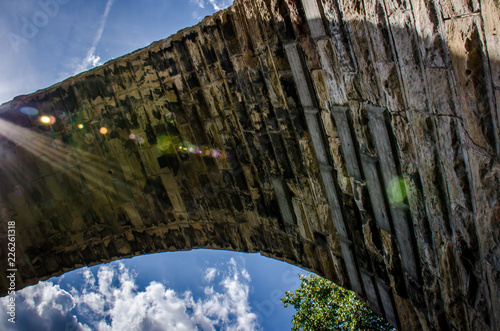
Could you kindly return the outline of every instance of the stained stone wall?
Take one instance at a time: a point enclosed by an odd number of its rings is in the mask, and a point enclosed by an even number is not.
[[[153,252],[210,248],[257,252],[311,270],[355,291],[397,327],[404,330],[499,330],[500,316],[500,212],[499,195],[500,5],[498,0],[236,0],[233,6],[166,39],[30,95],[18,97],[0,107],[0,202],[2,235],[0,282],[2,295],[7,290],[7,221],[16,221],[16,258],[18,289],[75,268]],[[41,115],[48,116],[48,124],[41,123]]]

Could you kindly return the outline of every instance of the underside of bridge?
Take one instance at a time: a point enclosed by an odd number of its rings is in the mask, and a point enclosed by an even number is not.
[[[500,192],[499,139],[500,79],[500,5],[498,0],[236,0],[232,6],[177,34],[36,93],[18,97],[0,107],[0,129],[1,295],[8,293],[8,231],[15,223],[17,289],[79,267],[147,253],[208,248],[256,252],[308,269],[358,293],[395,326],[405,330],[498,330],[500,319]]]

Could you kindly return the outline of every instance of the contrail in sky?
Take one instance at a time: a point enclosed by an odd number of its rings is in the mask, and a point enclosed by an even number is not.
[[[108,0],[106,4],[105,10],[99,24],[99,28],[98,29],[91,47],[89,49],[86,56],[81,65],[77,67],[75,74],[93,67],[97,66],[99,63],[100,57],[94,54],[96,47],[100,40],[107,20],[108,15],[110,11],[111,7],[115,0]]]

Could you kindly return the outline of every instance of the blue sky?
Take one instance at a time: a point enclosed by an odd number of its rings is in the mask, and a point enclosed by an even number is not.
[[[80,0],[0,0],[0,104],[10,100],[16,95],[30,93],[49,86],[75,74],[107,61],[148,45],[154,41],[163,39],[183,28],[194,25],[204,17],[230,5],[233,0],[94,0],[90,1]]]
[[[191,251],[148,255],[78,270],[22,290],[17,293],[16,325],[7,322],[5,299],[0,299],[0,330],[197,330],[290,330],[293,308],[284,308],[279,299],[287,291],[295,290],[299,285],[298,272],[305,272],[293,266],[257,255],[221,251],[197,250]],[[0,0],[0,103],[8,101],[17,95],[30,93],[49,86],[71,76],[164,38],[183,28],[194,25],[204,17],[231,4],[231,0],[23,0]]]
[[[146,255],[73,271],[19,291],[16,296],[16,324],[9,323],[5,298],[0,299],[0,330],[63,330],[67,331],[86,330],[224,330],[290,330],[293,308],[284,308],[279,298],[287,291],[294,291],[300,284],[297,274],[304,271],[294,266],[255,254],[208,250],[195,250],[188,252],[172,252]]]

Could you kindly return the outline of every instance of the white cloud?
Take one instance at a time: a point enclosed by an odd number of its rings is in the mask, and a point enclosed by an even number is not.
[[[208,1],[212,6],[215,11],[218,11],[226,8],[230,6],[233,2],[233,0],[208,0]]]
[[[219,3],[215,0],[209,0],[210,4],[212,4],[212,5],[214,9],[214,10],[218,11],[224,8],[225,7],[220,6],[223,4],[219,5]]]
[[[212,282],[217,273],[217,269],[213,268],[208,268],[205,273],[204,280],[208,282]]]
[[[105,304],[106,303],[105,298],[102,294],[94,292],[89,292],[91,293],[84,293],[80,296],[77,296],[78,300],[78,303],[84,304],[88,306],[92,311],[92,312],[96,314],[100,314],[103,312]]]
[[[57,330],[61,329],[86,330],[112,331],[117,330],[211,330],[221,329],[239,331],[259,330],[257,316],[251,310],[249,302],[249,278],[247,270],[232,259],[227,263],[227,268],[206,268],[203,278],[208,284],[203,288],[204,296],[195,299],[192,292],[179,293],[157,282],[152,282],[140,292],[134,276],[122,263],[100,266],[96,278],[88,267],[82,270],[83,285],[79,292],[73,288],[68,292],[50,282],[40,283],[17,292],[18,304],[21,307],[17,317],[23,320],[27,326],[18,330],[29,330],[34,324],[38,330]],[[7,320],[6,316],[2,316],[2,311],[6,311],[5,306],[8,302],[8,298],[0,298],[0,318]],[[84,316],[85,320],[78,321],[74,315]],[[7,324],[0,322],[0,329]]]
[[[75,305],[73,298],[70,293],[60,288],[58,284],[54,286],[51,282],[37,284],[39,285],[26,288],[23,294],[26,298],[26,302],[30,307],[35,309],[38,315],[41,316],[55,312],[62,314],[69,312]]]
[[[204,1],[206,0],[190,0],[190,2],[195,4],[199,6],[197,7],[204,8]]]
[[[206,4],[211,4],[214,10],[217,11],[224,9],[230,6],[233,2],[233,0],[190,0],[190,2],[195,4],[200,8],[205,8]]]
[[[243,277],[249,282],[251,281],[251,279],[250,275],[246,269],[243,269],[241,272]]]
[[[105,10],[101,18],[98,29],[94,38],[92,45],[87,52],[87,55],[81,63],[75,67],[74,75],[81,72],[92,68],[102,64],[100,57],[95,54],[96,47],[100,40],[102,36],[109,12],[115,0],[108,0],[106,4]]]
[[[232,5],[233,1],[234,0],[190,0],[190,2],[196,4],[199,8],[203,9],[202,13],[198,12],[202,10],[198,10],[192,13],[192,17],[196,19],[201,19],[203,16],[212,14],[215,10],[215,12],[226,8]],[[210,9],[210,5],[214,9],[212,10]],[[208,8],[205,7],[207,6]]]
[[[109,266],[104,266],[99,269],[98,274],[98,281],[99,293],[105,296],[106,297],[111,297],[112,295],[110,288],[114,275],[114,270]]]
[[[76,301],[73,295],[50,282],[40,282],[38,285],[28,287],[16,293],[16,315],[15,324],[8,322],[8,318],[12,317],[5,314],[6,306],[10,297],[0,298],[0,330],[59,330],[88,331],[92,330],[88,326],[78,322],[72,311],[76,307]]]
[[[84,268],[83,271],[83,277],[85,280],[86,284],[90,286],[94,286],[95,282],[95,278],[89,268]]]

